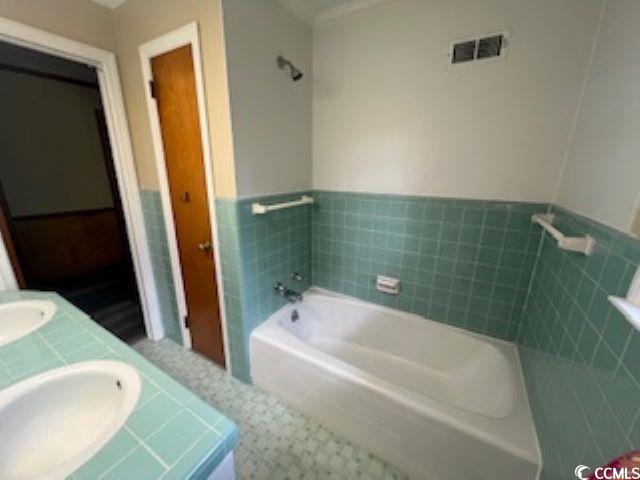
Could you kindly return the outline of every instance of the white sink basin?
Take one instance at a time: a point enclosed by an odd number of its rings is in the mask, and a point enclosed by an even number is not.
[[[140,395],[141,381],[136,369],[124,363],[115,361],[90,361],[76,364],[49,371],[23,381],[0,392],[0,480],[22,480],[33,479],[44,480],[63,479],[87,461],[105,445],[120,429],[134,408]]]
[[[54,302],[46,300],[30,300],[28,301],[17,301],[0,305],[0,346],[4,345],[20,338],[34,331],[42,326],[50,320],[55,314],[57,308]]]

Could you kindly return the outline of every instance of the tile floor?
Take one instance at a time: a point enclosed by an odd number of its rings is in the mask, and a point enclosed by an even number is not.
[[[237,476],[239,480],[268,479],[280,480],[311,479],[406,479],[403,474],[377,457],[354,445],[282,403],[272,396],[234,379],[212,363],[197,354],[182,348],[168,339],[155,343],[145,340],[133,345],[142,355],[235,421],[240,428],[240,441],[235,453]]]

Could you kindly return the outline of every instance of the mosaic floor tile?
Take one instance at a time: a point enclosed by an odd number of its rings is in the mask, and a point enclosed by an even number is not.
[[[219,410],[236,421],[240,429],[240,441],[235,451],[236,471],[239,480],[360,479],[402,479],[408,478],[395,468],[375,456],[333,433],[265,392],[230,377],[221,369],[197,354],[182,348],[168,339],[155,343],[145,340],[133,347],[144,356]]]

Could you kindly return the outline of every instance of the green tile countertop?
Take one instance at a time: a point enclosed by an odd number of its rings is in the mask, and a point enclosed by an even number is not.
[[[237,444],[237,427],[232,421],[214,409],[93,321],[86,315],[56,294],[23,291],[19,292],[0,292],[0,304],[18,300],[48,299],[56,303],[58,309],[53,319],[31,334],[0,348],[0,389],[47,370],[78,362],[102,359],[120,360],[135,367],[141,375],[142,389],[138,403],[123,427],[95,456],[70,476],[69,480],[124,479],[205,479]]]

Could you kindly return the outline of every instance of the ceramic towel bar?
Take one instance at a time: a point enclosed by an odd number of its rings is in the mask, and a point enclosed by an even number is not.
[[[541,226],[557,241],[559,248],[570,251],[581,253],[585,255],[589,255],[592,253],[596,243],[594,239],[587,235],[583,237],[567,237],[556,228],[553,226],[554,216],[553,214],[534,214],[532,217],[532,222],[539,224]]]
[[[264,205],[260,203],[253,203],[251,207],[253,215],[260,215],[275,211],[314,203],[314,199],[309,196],[304,195],[298,200],[269,205]]]

